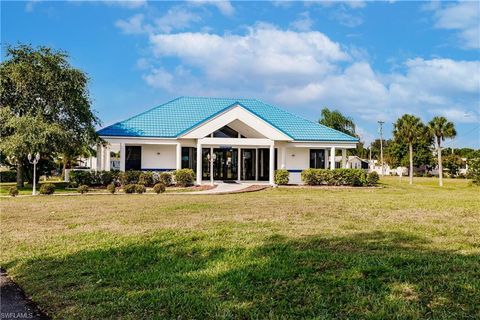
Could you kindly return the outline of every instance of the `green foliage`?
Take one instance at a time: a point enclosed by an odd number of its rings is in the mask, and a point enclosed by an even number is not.
[[[194,181],[194,173],[192,169],[180,169],[175,171],[174,170],[174,175],[177,186],[186,187],[193,185]]]
[[[135,184],[135,189],[136,193],[141,194],[145,193],[146,191],[146,187],[142,184],[137,184],[136,186]]]
[[[16,171],[0,171],[0,182],[15,182],[16,180],[16,175],[17,175]]]
[[[307,169],[301,172],[301,178],[304,183],[308,185],[318,185],[341,186],[363,186],[367,185],[367,179],[365,171],[361,169],[336,169],[332,170],[326,169]]]
[[[83,194],[88,192],[89,190],[89,186],[87,185],[81,185],[77,188],[77,192]]]
[[[457,155],[453,154],[452,154],[445,156],[443,159],[443,166],[448,172],[450,176],[450,177],[454,177],[458,175],[459,170],[462,166],[463,165],[463,161],[461,157]]]
[[[130,194],[135,193],[136,189],[136,184],[125,184],[127,185],[123,185],[123,191],[128,194]]]
[[[69,172],[69,181],[77,185],[92,185],[93,180],[92,178],[92,174],[90,171],[78,170],[73,170]]]
[[[55,191],[55,185],[51,183],[45,183],[41,184],[39,192],[41,193],[39,194],[48,195],[53,194]]]
[[[281,185],[285,185],[288,184],[289,180],[289,174],[288,170],[284,169],[280,169],[275,171],[275,184]]]
[[[146,172],[141,172],[138,179],[138,184],[141,184],[145,186],[151,186],[154,184],[153,173],[148,171],[144,171]]]
[[[173,178],[172,177],[172,173],[168,172],[161,172],[159,176],[159,181],[165,185],[165,186],[169,186],[172,185]]]
[[[321,112],[321,118],[318,123],[342,132],[354,137],[356,137],[355,129],[355,125],[352,118],[343,115],[340,111],[336,110],[331,111],[327,108],[323,108]]]
[[[367,185],[371,186],[375,186],[377,185],[380,178],[377,172],[373,171],[367,175]]]
[[[456,135],[456,131],[453,123],[448,121],[445,117],[436,116],[428,123],[428,128],[431,134],[436,140],[438,148],[440,148],[441,142],[445,140],[445,138],[454,138]]]
[[[154,192],[158,194],[161,193],[165,192],[165,190],[166,188],[164,183],[161,182],[156,184],[155,185],[153,188]]]
[[[19,193],[19,191],[16,186],[11,186],[9,189],[9,195],[13,197],[17,196]]]
[[[100,171],[99,174],[99,178],[101,185],[106,186],[110,184],[115,181],[116,177],[117,177],[118,173],[113,171]]]
[[[129,171],[121,172],[120,172],[119,176],[119,180],[122,185],[131,184],[137,184],[139,181],[140,176],[142,172],[141,171],[131,170],[127,170]]]
[[[115,184],[112,183],[107,186],[107,191],[111,193],[112,194],[114,194],[116,192],[116,188]]]
[[[474,184],[480,185],[480,158],[476,158],[474,159],[470,159],[468,162],[468,166],[467,177],[471,179],[472,179]]]
[[[1,146],[2,152],[13,160],[18,170],[22,170],[23,163],[28,153],[40,152],[44,155],[63,154],[70,156],[79,154],[90,145],[99,141],[95,128],[99,121],[90,108],[90,100],[88,92],[88,78],[85,73],[71,66],[68,61],[68,56],[65,52],[55,51],[46,47],[33,48],[26,45],[19,45],[15,47],[7,46],[6,51],[6,57],[0,65],[0,104],[2,108],[0,131],[2,137]],[[23,185],[23,180],[16,182]]]

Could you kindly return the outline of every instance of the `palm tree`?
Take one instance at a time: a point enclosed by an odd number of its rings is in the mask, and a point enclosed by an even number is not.
[[[453,123],[448,121],[445,117],[440,117],[436,116],[430,121],[428,125],[430,132],[435,138],[438,161],[439,181],[439,186],[443,186],[443,168],[441,146],[441,142],[448,138],[454,138],[456,135],[456,131]]]
[[[418,140],[425,136],[426,129],[424,125],[419,118],[409,114],[405,114],[400,118],[397,121],[394,125],[394,129],[393,133],[396,141],[402,141],[408,145],[409,151],[409,183],[413,185],[413,143]]]
[[[331,111],[327,108],[323,108],[321,111],[321,118],[319,121],[320,124],[324,125],[352,136],[356,137],[355,128],[355,124],[352,118],[343,115],[340,111],[336,110]]]

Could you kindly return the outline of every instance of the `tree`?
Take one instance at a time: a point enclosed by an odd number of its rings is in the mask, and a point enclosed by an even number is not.
[[[415,142],[421,141],[422,138],[425,138],[427,132],[426,128],[419,118],[409,114],[405,114],[400,118],[397,121],[394,125],[393,135],[396,141],[405,143],[408,147],[409,161],[409,183],[413,185],[413,146]]]
[[[451,154],[447,155],[443,158],[444,166],[448,171],[451,177],[455,177],[458,173],[463,164],[463,161],[461,157],[455,154]]]
[[[17,186],[23,186],[23,173],[25,160],[28,153],[39,152],[46,155],[73,154],[89,145],[97,143],[99,139],[96,133],[95,125],[99,124],[99,120],[91,110],[88,89],[88,78],[85,73],[71,66],[68,61],[68,56],[65,52],[52,50],[46,47],[33,48],[27,45],[19,45],[15,47],[8,46],[6,50],[6,59],[0,65],[0,105],[2,112],[2,121],[10,125],[0,128],[0,134],[8,143],[1,142],[1,150],[6,156],[13,160],[17,170]],[[26,124],[31,135],[22,134],[23,127],[19,127],[20,123]]]
[[[429,122],[428,127],[432,135],[435,139],[438,161],[439,182],[439,186],[443,186],[443,166],[442,161],[441,142],[446,140],[444,138],[452,138],[456,136],[456,131],[453,123],[448,121],[445,117],[436,116]]]
[[[357,137],[355,130],[355,125],[352,118],[343,115],[340,111],[336,110],[331,111],[327,108],[323,108],[321,111],[321,118],[318,122],[321,124],[342,132],[354,137]]]

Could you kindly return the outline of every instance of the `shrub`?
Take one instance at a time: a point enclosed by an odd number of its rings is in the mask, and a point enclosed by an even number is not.
[[[135,184],[135,189],[136,193],[141,194],[145,193],[146,191],[146,187],[142,184],[137,184],[136,186]]]
[[[192,169],[179,169],[174,172],[175,181],[178,186],[185,187],[193,185],[194,181],[194,173]]]
[[[154,192],[158,194],[161,193],[165,192],[165,184],[164,184],[160,182],[160,183],[155,184],[155,186],[153,188]]]
[[[139,184],[141,184],[145,186],[151,186],[154,184],[153,181],[153,174],[154,173],[146,171],[148,172],[142,172],[139,174],[138,183]]]
[[[1,171],[0,174],[0,182],[16,182],[16,171]]]
[[[474,159],[470,159],[468,162],[468,166],[467,177],[471,179],[474,184],[480,185],[480,158],[476,158]]]
[[[70,182],[75,184],[78,185],[91,185],[94,179],[92,177],[92,172],[88,171],[72,170],[69,174],[69,178]]]
[[[285,185],[288,184],[289,180],[289,174],[288,170],[285,169],[275,170],[275,184],[281,185]]]
[[[39,194],[48,195],[53,194],[55,191],[55,185],[51,183],[43,183],[45,184],[41,184],[39,192],[41,193]]]
[[[141,171],[129,170],[128,171],[122,172],[119,175],[119,179],[122,185],[133,184],[137,184],[139,181],[140,174],[142,173]]]
[[[379,176],[377,172],[373,171],[367,175],[367,185],[372,186],[373,186],[377,185],[380,177]]]
[[[89,186],[85,185],[82,185],[77,188],[77,192],[83,194],[88,192],[89,190]]]
[[[114,181],[115,177],[115,172],[109,171],[103,171],[99,172],[99,181],[101,185],[106,186],[110,184]]]
[[[169,186],[172,185],[172,174],[169,172],[161,172],[159,176],[159,181],[165,185],[165,186]]]
[[[308,185],[321,185],[344,186],[363,186],[367,184],[367,179],[365,171],[361,169],[336,169],[332,170],[324,169],[307,169],[301,172],[301,177],[303,182]]]
[[[16,186],[11,186],[9,189],[9,195],[13,197],[17,196],[19,193],[19,192]]]
[[[135,193],[136,189],[136,185],[134,184],[127,184],[123,186],[123,189],[125,193],[130,194]]]
[[[111,193],[112,194],[114,194],[116,191],[116,187],[114,183],[112,183],[107,186],[107,191]]]

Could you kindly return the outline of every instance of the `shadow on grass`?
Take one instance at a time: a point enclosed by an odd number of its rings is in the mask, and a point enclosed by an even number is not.
[[[436,318],[455,319],[480,318],[480,255],[463,255],[452,252],[426,250],[428,242],[424,239],[401,233],[385,233],[375,232],[335,238],[310,237],[294,240],[279,236],[272,236],[256,247],[248,248],[239,244],[212,240],[205,234],[183,236],[173,233],[159,234],[156,240],[143,243],[133,243],[125,247],[82,252],[62,259],[44,259],[29,261],[15,266],[18,262],[11,263],[22,282],[44,308],[61,318],[200,318],[366,318],[383,319]]]

